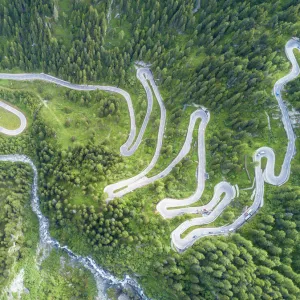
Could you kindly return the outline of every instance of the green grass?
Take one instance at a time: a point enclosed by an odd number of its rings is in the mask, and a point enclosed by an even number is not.
[[[85,144],[94,136],[97,142],[108,141],[107,145],[110,150],[118,153],[121,145],[126,141],[129,130],[129,120],[127,107],[124,101],[120,97],[120,120],[113,116],[100,119],[97,115],[98,104],[94,103],[89,106],[85,106],[78,103],[73,103],[64,96],[66,89],[55,85],[41,82],[11,82],[1,81],[1,85],[14,89],[30,90],[39,98],[43,106],[41,114],[46,123],[57,131],[56,139],[65,150],[76,143]],[[193,133],[194,140],[192,148],[187,157],[192,163],[188,167],[184,165],[180,171],[182,178],[174,180],[174,186],[158,196],[152,185],[138,190],[134,194],[142,193],[145,198],[149,199],[146,204],[144,213],[151,218],[157,218],[155,211],[156,204],[165,197],[183,198],[191,195],[196,187],[196,179],[195,174],[197,166],[197,139],[198,123]],[[156,145],[158,126],[155,121],[160,117],[160,111],[156,100],[154,98],[154,105],[151,118],[140,146],[134,155],[125,159],[125,168],[116,172],[110,178],[110,183],[136,175],[147,166],[153,155]],[[271,116],[278,110],[276,108],[266,112],[270,115],[271,131],[267,127],[259,132],[259,136],[249,136],[248,141],[252,142],[244,149],[243,155],[247,155],[248,168],[252,181],[254,177],[254,168],[252,160],[252,156],[255,150],[264,145],[272,147],[276,154],[276,172],[280,171],[285,152],[281,150],[285,147],[286,135],[280,119],[276,120]],[[172,145],[173,150],[171,155],[161,155],[155,168],[148,175],[153,176],[162,170],[177,156],[185,140],[190,114],[197,108],[187,107],[183,114],[179,123],[176,127],[172,126],[172,112],[167,109],[167,118],[165,135],[163,146]],[[201,199],[194,206],[202,205],[211,199],[215,185],[222,180],[226,180],[233,184],[238,184],[240,188],[246,188],[252,185],[247,176],[245,170],[235,174],[223,175],[221,170],[213,175],[206,183],[205,191]],[[128,74],[129,78],[127,86],[122,87],[131,94],[135,110],[138,133],[145,115],[146,105],[145,94],[141,85],[135,77],[135,71],[133,67]],[[208,150],[209,141],[220,129],[227,126],[228,116],[222,109],[219,113],[213,111],[205,134],[207,169],[209,173],[212,159]],[[225,211],[234,212],[235,217],[239,215],[245,205],[249,205],[251,193],[246,192],[243,196],[235,200],[234,205],[228,207]],[[81,189],[74,189],[72,193],[72,203],[77,204],[95,204],[89,196],[83,195]],[[186,61],[191,65],[197,65],[205,58],[205,54],[201,52],[197,53],[193,51]],[[271,77],[270,90],[266,92],[277,107],[277,103],[275,97],[271,95],[273,84],[280,77],[286,75],[288,71],[277,72]],[[171,97],[171,93],[160,87],[160,91],[165,102]],[[191,217],[190,215],[174,219],[171,223],[178,224],[183,220]],[[264,111],[256,113],[256,118],[266,118]],[[170,175],[161,181],[165,186],[168,182],[169,177],[175,174],[173,170]],[[117,37],[109,36],[113,45],[118,45]],[[222,224],[222,217],[209,226]],[[102,182],[97,186],[102,191],[107,182]],[[153,145],[147,146],[145,141],[149,139],[153,140]],[[66,119],[71,119],[70,127],[65,127]],[[180,43],[186,39],[183,35],[178,38]],[[130,194],[124,198],[134,201]],[[117,18],[111,20],[112,24],[118,22]],[[124,27],[125,36],[129,29]],[[75,142],[70,141],[74,135]]]
[[[32,258],[28,260],[25,266],[25,276],[24,281],[25,285],[31,293],[27,295],[22,295],[22,299],[40,299],[46,297],[53,299],[71,299],[76,295],[85,299],[94,299],[96,292],[96,286],[92,274],[87,272],[81,265],[71,263],[67,255],[61,253],[60,251],[52,250],[48,258],[42,262],[40,270],[35,267],[35,262]]]
[[[93,135],[98,142],[104,141],[110,138],[109,149],[118,152],[121,145],[126,141],[129,127],[129,121],[126,104],[120,99],[120,106],[121,118],[117,122],[115,116],[99,119],[96,114],[99,105],[95,103],[88,107],[70,101],[64,96],[66,89],[51,84],[40,82],[24,82],[18,83],[11,82],[10,88],[29,90],[35,93],[43,105],[41,112],[42,117],[50,127],[54,128],[57,133],[56,138],[60,145],[66,149],[73,144],[71,140],[72,136],[76,137],[75,143],[85,144]],[[146,207],[145,213],[154,218],[155,204],[165,197],[183,198],[189,196],[195,191],[196,185],[197,152],[198,122],[193,131],[194,140],[192,148],[187,157],[192,163],[189,167],[183,166],[181,170],[182,179],[175,180],[175,186],[162,195],[153,196],[153,187],[145,187],[140,190],[147,198],[152,199]],[[155,99],[151,118],[142,142],[136,153],[132,157],[126,158],[126,169],[116,173],[109,184],[124,178],[128,178],[138,173],[147,166],[153,155],[156,144],[158,127],[154,120],[160,117],[159,107]],[[167,110],[167,118],[165,135],[163,146],[171,144],[173,147],[172,156],[161,155],[155,168],[150,172],[149,176],[156,174],[165,168],[178,154],[185,140],[190,114],[197,109],[193,107],[187,107],[180,122],[176,128],[171,127],[171,112]],[[208,202],[212,198],[214,186],[222,180],[227,180],[233,184],[238,184],[241,188],[251,186],[244,170],[238,176],[234,174],[226,178],[219,171],[207,181],[204,195],[193,205],[198,206]],[[135,77],[135,73],[132,69],[131,84],[125,88],[131,94],[136,112],[138,129],[141,126],[146,108],[145,99],[145,94],[140,84]],[[205,140],[207,144],[216,131],[225,126],[226,113],[211,113],[211,119],[207,127]],[[267,129],[260,138],[255,138],[252,147],[246,150],[248,157],[248,168],[252,178],[254,169],[251,164],[253,152],[259,147],[265,144],[269,134]],[[83,195],[81,189],[74,189],[72,193],[72,203],[77,204],[96,204],[88,195]],[[154,147],[149,147],[144,144],[146,139],[153,139]],[[160,88],[164,100],[169,98],[169,93]],[[207,170],[209,173],[211,158],[207,152]],[[98,187],[101,191],[107,183],[102,181]],[[66,127],[65,123],[68,118],[72,121],[70,127]],[[167,185],[168,177],[161,181]],[[174,176],[174,170],[169,174]],[[266,117],[262,111],[264,119]],[[275,125],[273,127],[279,130]]]
[[[0,108],[0,127],[4,127],[6,129],[13,130],[19,128],[20,124],[20,120],[16,115],[1,107]]]
[[[205,53],[198,50],[194,50],[191,54],[187,60],[187,65],[192,67],[194,68],[202,63],[205,59],[207,57]]]
[[[98,103],[93,103],[89,106],[80,105],[79,103],[73,103],[65,97],[66,88],[58,87],[55,85],[42,82],[23,82],[17,83],[13,81],[9,82],[1,81],[1,85],[12,90],[18,90],[31,91],[40,100],[42,107],[41,114],[47,125],[51,126],[57,133],[57,140],[64,149],[73,144],[70,138],[75,137],[76,142],[84,144],[94,135],[97,141],[100,142],[111,136],[114,143],[114,147],[119,147],[127,140],[127,134],[123,132],[124,128],[128,128],[126,132],[129,132],[129,119],[127,115],[122,114],[119,122],[114,116],[105,118],[99,118],[97,112],[100,107]],[[120,111],[127,111],[127,107],[124,100],[120,96]],[[71,126],[66,128],[65,124],[67,119],[71,119]]]
[[[126,21],[122,21],[118,18],[114,18],[115,14],[116,13],[112,11],[111,20],[108,27],[107,32],[106,39],[105,37],[106,44],[109,49],[111,49],[115,47],[122,47],[125,45],[126,41],[131,40],[132,36],[130,32],[131,28],[131,24],[130,23]],[[123,29],[124,35],[123,39],[120,39],[119,34]]]
[[[120,125],[110,117],[101,119],[96,115],[99,108],[99,104],[95,103],[89,106],[90,107],[82,106],[77,103],[73,103],[65,99],[60,98],[55,95],[50,101],[45,102],[45,107],[43,108],[42,115],[46,122],[46,123],[55,128],[58,134],[58,142],[66,149],[71,143],[71,138],[74,137],[77,143],[84,144],[94,135],[98,141],[102,141],[111,137],[112,137],[117,147],[122,144],[122,141],[125,141],[123,134],[119,130],[115,130],[120,126],[124,126],[123,128],[129,127],[126,119],[125,118],[120,121]],[[70,122],[70,127],[66,127],[65,124],[68,119]]]
[[[21,299],[95,299],[97,291],[95,282],[92,274],[85,269],[82,265],[71,262],[67,255],[60,251],[52,250],[47,258],[42,262],[40,266],[37,263],[37,247],[39,239],[39,227],[38,220],[30,205],[30,197],[24,206],[24,212],[20,214],[20,221],[25,234],[20,237],[24,242],[20,250],[20,255],[13,265],[10,271],[6,286],[9,286],[11,282],[21,269],[24,269],[24,287],[29,290],[29,294],[23,293]],[[0,293],[0,299],[8,299],[2,294],[3,290]],[[5,259],[11,259],[9,253]]]
[[[59,5],[55,5],[56,8],[58,13],[58,19],[55,21],[53,17],[53,22],[52,24],[55,37],[59,40],[62,40],[65,46],[67,47],[71,47],[73,37],[71,28],[71,24],[69,24],[70,16],[71,11],[72,13],[72,6],[70,2],[70,0],[59,0]]]

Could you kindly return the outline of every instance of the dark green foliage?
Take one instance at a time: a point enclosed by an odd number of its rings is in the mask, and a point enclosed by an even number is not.
[[[64,1],[61,5],[55,1],[1,0],[0,5],[0,65],[5,71],[17,68],[29,72],[43,71],[76,83],[99,82],[126,88],[130,86],[129,78],[133,61],[142,60],[152,63],[151,68],[163,94],[169,116],[168,123],[168,141],[163,146],[162,157],[166,159],[175,154],[175,145],[169,143],[179,135],[185,136],[179,128],[185,116],[186,105],[203,105],[210,109],[212,120],[207,129],[208,172],[211,176],[219,174],[227,180],[235,179],[243,173],[244,155],[251,155],[258,145],[265,145],[267,122],[264,110],[269,111],[276,102],[270,91],[276,78],[289,71],[289,65],[284,53],[284,45],[291,36],[300,36],[299,1],[277,1],[201,0],[201,9],[193,16],[194,0],[167,1],[145,0],[130,1],[114,0],[111,20],[107,20],[108,6],[106,1]],[[61,240],[92,256],[118,274],[126,272],[141,274],[140,280],[150,297],[157,299],[300,299],[299,216],[299,156],[294,159],[291,179],[285,187],[266,190],[265,206],[250,224],[229,238],[219,237],[202,239],[186,252],[180,255],[172,251],[169,245],[170,232],[182,219],[167,221],[154,214],[155,205],[165,193],[171,193],[174,188],[185,180],[183,170],[192,164],[192,159],[188,158],[179,164],[165,181],[159,181],[149,187],[152,197],[148,197],[144,189],[105,205],[101,188],[115,179],[111,174],[124,172],[123,160],[114,151],[108,141],[100,144],[92,137],[86,145],[74,145],[62,151],[56,141],[57,128],[47,126],[39,113],[39,105],[32,100],[33,95],[23,92],[9,92],[0,90],[0,98],[26,106],[32,115],[32,126],[24,137],[11,140],[1,138],[1,153],[27,153],[35,159],[39,168],[40,190],[43,210],[51,221],[51,227]],[[103,119],[111,114],[115,118],[121,116],[119,100],[115,95],[106,96],[100,92],[84,92],[67,91],[66,98],[80,106],[88,106],[97,101],[99,108],[95,113]],[[299,109],[299,80],[287,86],[288,96],[295,108]],[[148,147],[155,147],[155,139],[151,137],[144,141]],[[64,125],[69,129],[76,120],[66,119]],[[10,265],[2,262],[5,269]]]
[[[300,91],[299,86],[300,88],[300,83],[299,79],[297,79],[294,81],[289,83],[286,89],[286,96],[289,101],[298,112],[300,111]]]
[[[26,255],[27,247],[32,246],[30,241],[24,241],[24,233],[28,228],[28,223],[23,221],[25,206],[29,207],[29,201],[31,190],[31,184],[32,172],[29,166],[19,163],[14,164],[3,162],[1,162],[0,167],[0,247],[0,284],[1,290],[7,282],[12,267],[14,263]]]
[[[71,101],[79,104],[88,106],[93,103],[95,103],[99,104],[98,116],[101,117],[106,117],[109,115],[114,115],[118,113],[119,107],[119,103],[118,98],[114,95],[110,95],[109,97],[105,97],[102,91],[96,91],[92,93],[92,96],[90,92],[80,92],[72,90],[66,92],[66,97]]]
[[[282,187],[267,197],[270,209],[273,213],[265,215],[261,214],[257,217],[256,223],[246,227],[242,234],[236,234],[231,238],[224,238],[203,240],[183,255],[174,254],[172,258],[155,263],[156,272],[160,275],[179,292],[179,284],[181,288],[179,298],[188,296],[192,300],[195,294],[202,299],[214,299],[215,294],[221,299],[259,299],[263,297],[273,299],[275,294],[278,298],[289,297],[296,300],[300,295],[299,285],[300,281],[298,245],[299,233],[299,213],[293,214],[294,206],[299,207],[300,201],[300,188],[294,188]]]

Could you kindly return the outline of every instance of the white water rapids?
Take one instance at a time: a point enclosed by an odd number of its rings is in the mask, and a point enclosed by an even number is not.
[[[94,259],[89,256],[85,257],[77,255],[66,246],[61,246],[59,242],[50,236],[49,227],[49,222],[47,218],[41,213],[38,192],[38,173],[36,167],[30,158],[24,155],[12,155],[0,155],[0,161],[10,162],[15,163],[24,163],[30,165],[33,171],[33,179],[31,201],[31,205],[33,212],[38,216],[39,225],[40,243],[43,245],[47,245],[53,248],[59,249],[67,253],[71,260],[75,261],[80,263],[93,274],[96,281],[98,288],[103,280],[104,279],[109,285],[118,285],[124,287],[130,285],[140,297],[142,299],[148,299],[139,285],[134,279],[127,275],[123,279],[119,280],[111,274],[99,266],[97,264]]]
[[[70,83],[46,74],[0,74],[0,79],[17,80],[41,80],[76,90],[83,90],[87,91],[100,90],[117,93],[123,96],[127,103],[130,119],[130,131],[127,141],[120,148],[121,155],[130,156],[136,151],[140,144],[150,118],[153,102],[151,87],[160,107],[161,115],[156,149],[153,158],[147,167],[140,173],[131,178],[109,185],[104,190],[108,196],[107,201],[120,197],[137,189],[147,185],[168,175],[176,164],[182,160],[190,150],[193,137],[192,133],[197,119],[201,119],[198,132],[198,167],[197,172],[198,184],[196,192],[190,197],[183,199],[173,199],[167,198],[158,203],[157,209],[164,218],[172,218],[181,214],[190,213],[198,214],[203,207],[185,207],[197,201],[202,195],[207,177],[205,171],[205,149],[204,136],[206,125],[209,120],[209,112],[204,109],[199,109],[192,113],[185,142],[177,157],[160,173],[151,177],[145,176],[151,171],[159,159],[166,122],[166,110],[150,69],[140,67],[137,71],[137,77],[144,87],[147,96],[148,106],[146,115],[138,136],[135,121],[133,105],[129,94],[125,91],[116,87],[105,86],[79,85]],[[290,174],[291,162],[296,152],[295,143],[296,139],[288,113],[282,98],[281,93],[286,83],[296,78],[300,73],[300,69],[293,52],[294,48],[300,50],[300,42],[293,40],[289,40],[286,45],[285,52],[292,65],[291,72],[277,81],[274,87],[274,93],[282,114],[282,119],[288,139],[287,151],[279,175],[275,176],[275,154],[272,148],[266,147],[258,148],[253,157],[253,161],[257,163],[255,167],[255,197],[253,203],[246,213],[241,214],[232,224],[221,227],[208,228],[197,228],[190,232],[185,238],[181,238],[182,233],[191,227],[210,223],[217,218],[236,195],[236,190],[228,182],[222,182],[215,187],[215,195],[207,208],[211,209],[215,206],[215,211],[208,216],[185,221],[174,230],[171,235],[172,240],[171,245],[179,252],[184,251],[198,240],[206,236],[227,235],[241,227],[263,205],[264,187],[264,182],[277,186],[284,184],[289,178]],[[81,263],[94,274],[96,280],[101,277],[113,284],[130,285],[135,289],[142,299],[147,299],[137,282],[126,275],[123,280],[119,280],[98,266],[92,258],[75,255],[67,246],[62,246],[55,240],[50,237],[48,220],[43,215],[40,210],[37,192],[37,170],[33,163],[28,157],[21,155],[0,156],[0,161],[23,162],[31,165],[34,172],[34,181],[32,191],[32,208],[39,218],[41,243],[63,250],[73,259]],[[261,167],[261,158],[267,158],[267,164],[264,171]],[[220,195],[225,192],[226,196],[220,202]]]

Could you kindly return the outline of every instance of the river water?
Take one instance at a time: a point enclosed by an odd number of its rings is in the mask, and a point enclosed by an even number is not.
[[[97,285],[98,291],[98,298],[102,300],[103,298],[103,283],[109,286],[119,286],[123,287],[130,286],[136,293],[141,299],[146,300],[148,299],[145,295],[142,289],[136,281],[127,275],[122,279],[118,279],[114,276],[105,270],[95,262],[95,260],[88,256],[84,257],[76,254],[66,246],[62,246],[59,242],[50,236],[49,227],[49,222],[47,218],[41,213],[38,192],[38,173],[36,167],[30,158],[24,155],[0,155],[0,161],[13,162],[18,162],[25,163],[30,165],[32,169],[34,174],[32,187],[31,206],[33,211],[38,217],[39,225],[40,245],[49,247],[59,249],[66,253],[70,258],[73,261],[81,264],[93,274]]]

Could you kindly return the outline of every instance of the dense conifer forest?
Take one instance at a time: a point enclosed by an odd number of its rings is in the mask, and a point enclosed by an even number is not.
[[[43,72],[75,83],[115,85],[131,92],[136,111],[138,124],[141,124],[145,113],[145,94],[136,78],[135,61],[143,61],[149,64],[168,110],[166,134],[159,166],[154,169],[154,173],[166,166],[177,154],[184,140],[188,121],[194,105],[203,105],[210,111],[211,117],[206,136],[207,170],[210,178],[202,201],[209,202],[215,184],[223,179],[238,183],[241,188],[252,186],[253,170],[252,154],[260,146],[266,144],[276,150],[278,169],[282,164],[287,142],[272,89],[276,80],[289,72],[290,66],[284,51],[284,45],[293,36],[300,36],[300,5],[298,0],[263,1],[257,0],[202,0],[199,10],[194,11],[197,0],[158,1],[154,0],[59,0],[0,0],[0,72],[20,73],[27,72]],[[159,116],[158,107],[154,106],[150,129],[146,132],[145,145],[133,158],[125,158],[119,155],[119,147],[125,142],[128,132],[127,108],[118,95],[98,91],[86,92],[75,91],[40,82],[13,82],[0,80],[0,99],[19,107],[26,114],[29,124],[25,132],[19,137],[0,136],[0,154],[25,154],[32,158],[38,167],[40,199],[43,213],[49,218],[51,234],[78,253],[93,256],[99,264],[121,277],[125,274],[132,274],[142,286],[147,296],[156,299],[198,300],[203,299],[300,299],[300,173],[299,138],[297,140],[297,154],[293,160],[290,180],[281,187],[265,186],[265,206],[241,229],[227,237],[210,237],[201,239],[184,253],[178,254],[170,247],[170,232],[183,221],[192,217],[188,215],[166,221],[154,211],[156,204],[165,197],[183,197],[191,194],[195,190],[196,148],[164,179],[106,204],[103,189],[106,185],[135,175],[146,167],[154,153]],[[37,238],[25,233],[32,227],[38,231],[36,218],[29,213],[31,170],[20,164],[13,165],[0,162],[0,290],[5,287],[24,257],[36,248]],[[53,299],[64,289],[65,296],[75,299],[91,299],[96,294],[91,281],[83,282],[84,274],[75,269],[73,278],[68,278]],[[215,225],[230,223],[250,202],[251,192],[243,191]],[[290,109],[300,110],[300,78],[286,85],[284,97]],[[18,228],[19,234],[17,251],[10,251]],[[45,286],[39,297],[47,294],[47,285],[51,286],[51,279],[45,279]],[[74,292],[66,289],[70,282],[79,288]],[[271,131],[268,127],[267,112],[271,117]],[[299,129],[296,123],[295,134],[299,137]]]

